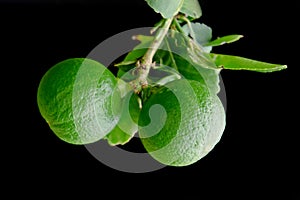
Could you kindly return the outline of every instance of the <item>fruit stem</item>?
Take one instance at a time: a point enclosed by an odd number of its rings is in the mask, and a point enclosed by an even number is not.
[[[135,93],[140,93],[140,91],[148,86],[148,83],[147,78],[149,74],[151,67],[155,65],[155,63],[153,63],[153,58],[158,49],[167,33],[173,20],[173,18],[167,18],[169,19],[165,19],[161,26],[161,28],[157,29],[157,31],[153,41],[150,45],[143,57],[137,63],[137,79],[134,80],[130,82],[131,86],[132,86]]]

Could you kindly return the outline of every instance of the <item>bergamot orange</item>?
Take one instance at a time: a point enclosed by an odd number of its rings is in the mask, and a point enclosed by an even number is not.
[[[119,104],[121,98],[116,86],[116,79],[112,73],[103,65],[95,60],[84,58],[72,58],[60,62],[48,70],[42,78],[38,88],[37,101],[40,112],[43,117],[47,122],[54,133],[61,139],[69,143],[76,144],[86,144],[95,142],[101,139],[113,129],[119,120],[120,112]]]
[[[192,164],[199,160],[210,152],[220,139],[225,128],[225,112],[222,103],[216,94],[210,91],[207,85],[197,81],[181,79],[169,83],[154,92],[144,104],[139,117],[139,135],[145,148],[154,159],[166,165],[175,166],[184,166]]]

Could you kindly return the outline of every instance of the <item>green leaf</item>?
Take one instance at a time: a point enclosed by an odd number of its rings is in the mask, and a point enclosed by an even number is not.
[[[159,60],[162,62],[157,66],[153,66],[148,76],[148,81],[152,86],[163,85],[167,84],[169,82],[176,80],[181,79],[181,76],[177,70],[172,67],[168,65],[164,65],[165,61]],[[168,60],[165,62],[174,62],[170,60],[168,54],[163,53],[166,52],[169,53],[166,51],[159,51],[159,54],[163,54],[163,57],[160,58],[165,58]],[[174,63],[169,63],[172,64]]]
[[[200,45],[192,41],[188,44],[191,46],[187,48],[188,56],[190,58],[189,60],[196,65],[198,65],[202,67],[202,68],[213,69],[217,69],[217,67],[207,51]]]
[[[219,46],[227,43],[231,43],[236,41],[243,37],[243,35],[230,35],[226,36],[220,37],[216,39],[205,44],[203,45],[206,46]]]
[[[175,75],[168,75],[170,76],[166,76],[162,78],[155,83],[158,85],[162,85],[160,86],[165,85],[170,82],[176,80],[178,80],[182,77]]]
[[[135,64],[137,60],[135,59],[133,60],[124,60],[121,62],[114,65],[115,66],[117,67],[126,65],[130,65]]]
[[[142,43],[136,46],[136,48],[140,47],[138,48],[145,47],[149,47],[146,45],[148,45],[152,42],[154,38],[153,36],[143,35],[137,35],[133,36],[134,41],[135,40],[138,40]]]
[[[132,91],[132,89],[130,85],[128,83],[121,79],[117,78],[117,85],[118,89],[120,92],[121,99],[122,98],[124,98],[128,93]]]
[[[122,79],[124,81],[128,82],[133,80],[137,78],[137,75],[133,72],[137,69],[136,68],[135,66],[127,65],[129,66],[124,66],[120,68],[119,69],[117,73],[117,76],[115,77]]]
[[[242,57],[229,55],[215,54],[212,53],[210,54],[216,65],[220,68],[228,69],[233,70],[247,70],[259,72],[269,72],[278,71],[284,69],[288,68],[287,67],[286,65],[277,64],[265,63],[267,62],[258,61]]]
[[[195,65],[201,66],[203,68],[213,69],[217,69],[217,68],[209,55],[209,54],[205,48],[204,50],[203,46],[193,40],[189,38],[183,34],[176,31],[175,31],[170,34],[170,36],[166,37],[169,48],[164,48],[167,50],[175,53],[183,57]]]
[[[179,55],[175,53],[172,54],[173,58],[171,60],[168,53],[162,53],[162,51],[161,51],[157,53],[156,57],[160,59],[164,66],[165,65],[174,68],[174,64],[177,67],[178,75],[183,76],[181,77],[189,80],[193,80],[206,84],[212,93],[216,94],[218,93],[220,89],[219,84],[219,71],[221,70],[207,69],[202,67],[198,65],[193,64],[182,56]]]
[[[156,12],[161,14],[163,18],[170,18],[176,15],[180,10],[183,5],[184,1],[185,0],[145,0],[152,9]]]
[[[133,92],[132,90],[123,88],[124,86],[121,86],[121,89],[125,92],[123,96],[122,101],[121,110],[120,108],[121,114],[120,119],[118,123],[111,132],[104,137],[111,146],[119,145],[123,145],[130,141],[134,135],[137,131],[138,127],[137,124],[139,116],[140,111],[139,106],[137,101],[137,97]],[[120,83],[123,84],[127,84],[125,83]],[[130,86],[125,86],[125,87],[129,87]]]
[[[199,3],[198,0],[184,0],[183,4],[180,10],[180,12],[195,19],[200,18],[202,14],[202,11]]]
[[[186,35],[191,37],[195,42],[201,45],[203,50],[208,53],[212,50],[212,47],[210,46],[204,46],[211,40],[212,36],[212,29],[208,26],[204,24],[198,23],[193,23],[189,22],[182,27],[182,29]]]
[[[136,63],[146,52],[154,38],[153,36],[137,35],[133,37],[135,40],[139,40],[141,43],[137,45],[134,49],[127,54],[123,61],[114,65],[115,66],[119,68],[117,75],[119,78],[123,76],[127,72],[132,69],[136,67]]]
[[[203,45],[207,44],[211,39],[212,37],[212,29],[208,26],[202,23],[190,23],[186,24],[181,28],[185,31],[186,35],[189,35],[200,44]]]
[[[125,132],[117,125],[110,133],[106,135],[103,139],[107,140],[108,144],[112,146],[121,145],[123,145],[127,143],[131,140],[134,135],[134,132],[132,135]]]
[[[154,38],[153,36],[140,35],[136,35],[135,37],[134,35],[134,40],[139,40],[140,42],[133,50],[128,53],[123,61],[119,63],[115,64],[115,66],[130,65],[136,63],[138,59],[142,57],[145,53],[149,47],[152,42]]]
[[[191,80],[195,80],[203,83],[207,85],[211,92],[216,94],[220,91],[219,82],[219,70],[210,69],[204,68],[199,65],[193,64],[189,61],[180,56],[176,55],[174,55],[174,57],[178,66],[178,70],[181,75],[185,78]]]
[[[214,69],[210,66],[210,69],[206,68],[206,65],[214,65],[213,68],[216,68],[211,58],[209,56],[209,63],[206,62],[206,57],[210,55],[204,52],[203,53],[204,58],[198,58],[196,63],[191,58],[191,53],[186,46],[189,45],[185,39],[184,41],[182,34],[180,36],[175,34],[175,37],[167,37],[164,42],[164,44],[161,49],[157,52],[155,56],[155,60],[159,63],[173,68],[178,71],[180,75],[187,79],[191,80],[195,80],[201,82],[205,84],[209,87],[211,92],[216,94],[220,91],[219,84],[219,69]]]
[[[125,79],[123,78],[124,76],[127,72],[124,70],[120,68],[117,73],[117,77],[116,75],[117,78],[122,78],[123,81]]]

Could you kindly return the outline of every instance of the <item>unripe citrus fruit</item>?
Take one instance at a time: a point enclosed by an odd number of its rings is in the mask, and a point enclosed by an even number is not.
[[[206,155],[217,144],[221,137],[225,127],[225,112],[222,104],[217,95],[211,92],[207,86],[201,82],[183,79],[170,82],[152,94],[148,100],[144,104],[139,117],[139,134],[145,148],[154,159],[166,165],[177,166],[184,166],[192,164]]]
[[[102,138],[114,128],[119,119],[118,108],[120,100],[120,96],[116,88],[116,80],[113,74],[104,66],[98,62],[87,58],[74,58],[65,60],[57,64],[48,70],[41,80],[38,88],[37,99],[39,109],[42,116],[47,122],[54,133],[61,139],[69,143],[76,144],[86,144],[94,142]]]

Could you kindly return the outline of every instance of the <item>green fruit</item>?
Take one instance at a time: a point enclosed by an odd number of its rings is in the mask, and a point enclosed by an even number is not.
[[[114,129],[107,135],[106,135],[104,139],[107,139],[108,143],[113,146],[116,145],[123,145],[129,141],[134,135],[138,130],[138,119],[140,111],[139,105],[137,99],[137,95],[133,94],[132,90],[126,94],[122,99],[122,106],[121,110],[122,110],[119,122],[118,123]]]
[[[38,88],[37,101],[40,112],[43,117],[47,122],[54,133],[61,139],[69,143],[76,144],[86,144],[95,142],[102,138],[114,128],[117,123],[119,118],[118,107],[120,100],[120,95],[116,89],[116,80],[113,74],[103,65],[93,60],[85,58],[73,58],[60,62],[47,71],[41,80]]]
[[[144,104],[139,117],[139,134],[145,148],[154,159],[166,165],[175,166],[184,166],[192,164],[200,159],[213,149],[220,139],[225,127],[225,112],[222,104],[218,97],[215,93],[210,92],[209,88],[204,84],[197,81],[183,79],[171,82],[162,87],[153,94],[150,97]]]

